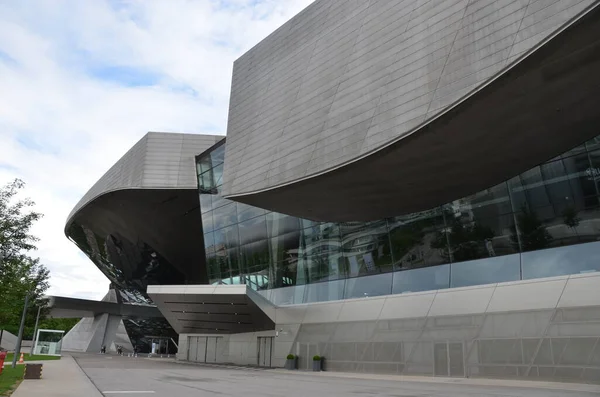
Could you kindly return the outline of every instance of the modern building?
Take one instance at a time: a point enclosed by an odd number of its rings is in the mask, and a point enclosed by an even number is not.
[[[297,355],[300,369],[310,369],[313,355],[324,356],[327,370],[436,376],[520,378],[600,383],[600,122],[595,103],[600,103],[600,9],[598,1],[451,0],[445,2],[413,0],[381,1],[318,0],[235,62],[227,137],[150,133],[128,152],[84,197],[67,221],[66,233],[100,268],[128,300],[157,306],[170,326],[161,329],[178,334],[180,360],[280,367],[289,353]]]

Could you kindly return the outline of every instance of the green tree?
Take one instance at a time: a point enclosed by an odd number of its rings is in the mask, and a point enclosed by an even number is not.
[[[0,188],[0,327],[14,333],[18,332],[25,296],[30,293],[30,307],[43,307],[42,316],[47,315],[47,302],[43,295],[49,286],[49,271],[44,265],[40,264],[39,259],[29,256],[30,252],[36,249],[35,244],[38,240],[31,232],[32,225],[41,218],[41,214],[33,210],[34,202],[29,199],[20,199],[16,196],[25,184],[17,179],[12,182]],[[31,310],[27,312],[25,337],[31,337],[33,332],[37,310]]]
[[[61,330],[65,331],[65,334],[81,320],[78,318],[47,318],[40,321],[39,326],[40,330],[41,329]]]

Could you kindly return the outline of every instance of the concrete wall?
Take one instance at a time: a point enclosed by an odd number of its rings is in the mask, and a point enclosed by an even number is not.
[[[550,1],[544,0],[456,0],[434,1],[411,0],[377,1],[351,0],[318,0],[237,60],[234,66],[228,128],[223,195],[232,198],[242,194],[254,193],[304,179],[351,162],[402,138],[472,92],[546,38],[591,4],[593,0]]]
[[[86,317],[81,319],[63,338],[62,348],[64,351],[81,352],[100,352],[102,346],[106,346],[108,351],[116,351],[116,344],[123,346],[125,351],[133,351],[133,347],[127,333],[121,316],[110,315],[105,313],[92,317]]]
[[[16,347],[17,340],[17,336],[5,330],[2,332],[2,337],[0,341],[0,348],[4,349],[8,351],[14,351]],[[30,349],[32,345],[33,340],[22,340],[21,346],[21,350]]]
[[[272,367],[283,367],[287,353],[298,354],[300,367],[308,369],[312,355],[318,354],[326,357],[326,369],[333,371],[449,376],[521,378],[576,382],[600,383],[600,274],[578,275],[427,292],[301,305],[280,306],[276,310],[276,330],[271,332],[229,335],[223,337],[219,362],[246,365],[257,365],[257,340],[258,336],[274,336]],[[181,334],[178,359],[186,360],[188,335]]]

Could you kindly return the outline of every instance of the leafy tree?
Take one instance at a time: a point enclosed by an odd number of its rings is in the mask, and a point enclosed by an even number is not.
[[[78,318],[47,318],[39,321],[39,328],[44,329],[60,330],[64,330],[65,334],[81,320]]]
[[[30,307],[43,307],[42,316],[47,314],[45,292],[49,288],[49,270],[40,263],[39,259],[28,256],[29,252],[36,249],[35,244],[38,240],[31,232],[32,225],[43,216],[39,213],[32,210],[34,203],[31,199],[17,199],[17,195],[24,186],[22,180],[16,179],[14,181],[0,188],[0,327],[14,333],[18,332],[25,297],[28,293],[30,297]],[[31,310],[27,312],[25,337],[30,337],[33,332],[37,310]]]

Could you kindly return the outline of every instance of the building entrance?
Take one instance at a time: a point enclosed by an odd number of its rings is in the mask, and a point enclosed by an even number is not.
[[[434,376],[453,377],[465,377],[464,366],[463,342],[444,342],[442,343],[435,343],[434,348]]]
[[[219,341],[223,337],[194,336],[190,336],[188,339],[188,360],[193,362],[208,363],[218,363],[218,353]]]
[[[259,367],[271,367],[272,352],[273,350],[274,337],[258,337],[257,343],[258,351],[257,358],[258,356],[258,363],[257,363]]]

